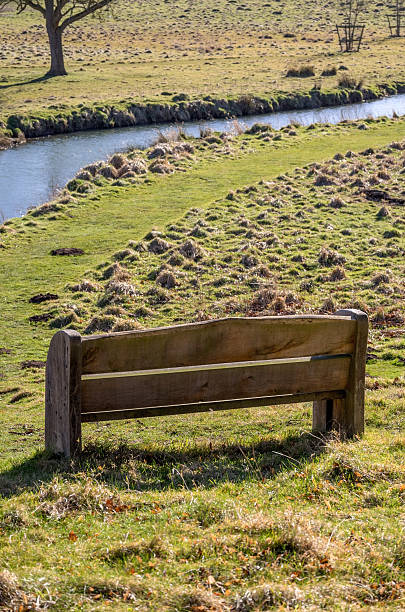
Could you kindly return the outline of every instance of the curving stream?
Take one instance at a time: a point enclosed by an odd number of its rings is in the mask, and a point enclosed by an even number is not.
[[[29,207],[36,206],[49,200],[59,187],[63,187],[77,172],[81,167],[98,160],[107,158],[115,152],[134,147],[142,149],[151,146],[156,139],[159,127],[153,125],[135,127],[79,132],[32,140],[16,148],[0,152],[0,221],[23,214]],[[405,93],[375,101],[342,106],[308,110],[292,111],[244,117],[237,119],[248,127],[258,122],[268,124],[278,130],[295,120],[304,126],[313,123],[326,123],[335,124],[345,120],[353,120],[384,116],[405,115]],[[201,126],[209,126],[212,130],[222,131],[231,130],[233,120],[209,120],[197,124],[192,122],[183,124],[184,132],[198,138]],[[171,128],[167,124],[162,130]]]

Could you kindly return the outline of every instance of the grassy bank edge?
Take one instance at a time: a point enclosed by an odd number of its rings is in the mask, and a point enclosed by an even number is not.
[[[118,102],[108,102],[86,106],[82,104],[72,107],[65,105],[52,105],[45,109],[31,112],[25,115],[13,114],[0,121],[0,150],[25,142],[26,139],[96,129],[109,129],[163,123],[193,121],[203,121],[211,119],[222,119],[277,112],[320,108],[330,106],[338,106],[375,100],[388,96],[405,93],[405,82],[395,82],[379,84],[373,86],[349,89],[338,88],[327,91],[316,89],[300,92],[288,93],[280,91],[265,97],[248,93],[237,97],[218,99],[207,95],[200,99],[192,99],[186,94],[175,95],[169,100],[165,99],[142,102],[125,99]]]

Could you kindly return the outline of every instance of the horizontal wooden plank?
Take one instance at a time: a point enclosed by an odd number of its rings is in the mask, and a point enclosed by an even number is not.
[[[227,400],[219,402],[203,402],[191,404],[185,404],[128,410],[119,410],[103,412],[97,412],[87,413],[82,415],[82,422],[94,422],[125,419],[164,416],[227,410],[266,406],[319,401],[329,399],[333,400],[342,399],[346,396],[344,391],[327,391],[325,392],[295,394],[271,396],[234,400]]]
[[[112,372],[82,375],[82,380],[98,380],[110,378],[124,378],[165,374],[177,374],[183,372],[199,372],[211,370],[220,370],[257,367],[267,365],[274,365],[298,363],[303,363],[311,360],[332,359],[342,357],[350,357],[350,355],[323,355],[319,356],[310,356],[291,358],[249,361],[209,364],[168,368],[157,368],[145,370],[140,370],[120,372]]]
[[[124,410],[147,407],[237,399],[265,396],[340,390],[346,389],[351,358],[343,355],[328,359],[306,358],[298,360],[288,360],[255,367],[239,367],[223,369],[188,371],[184,371],[143,376],[130,376],[98,379],[82,380],[82,413],[115,410]]]
[[[243,318],[230,318],[162,328],[86,337],[82,337],[83,374],[88,374],[170,367],[190,366],[204,364],[249,361],[328,354],[349,354],[353,352],[355,332],[357,323],[349,317],[342,317],[319,315],[300,316]]]

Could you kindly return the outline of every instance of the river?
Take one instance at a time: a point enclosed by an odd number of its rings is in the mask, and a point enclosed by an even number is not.
[[[159,126],[155,125],[79,132],[31,140],[20,146],[0,152],[0,221],[23,214],[28,208],[36,206],[47,201],[76,174],[80,168],[92,162],[106,158],[118,151],[124,151],[131,147],[143,149],[152,145],[156,140],[158,132],[167,130],[171,127],[167,124]],[[405,93],[374,101],[327,108],[284,112],[242,117],[237,120],[246,128],[258,122],[268,124],[277,130],[294,121],[304,125],[315,123],[325,123],[336,124],[344,120],[355,120],[382,116],[405,115]],[[208,126],[215,131],[224,131],[233,129],[233,120],[211,120],[198,123],[186,123],[181,126],[187,134],[198,137],[202,126]]]

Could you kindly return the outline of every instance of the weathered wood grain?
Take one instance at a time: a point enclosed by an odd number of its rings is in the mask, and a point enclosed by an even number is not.
[[[130,376],[99,379],[82,380],[82,413],[102,411],[125,410],[145,407],[250,398],[250,397],[343,390],[347,387],[351,357],[343,356],[330,356],[326,358],[301,358],[252,367],[239,367],[223,369],[196,370],[154,374],[142,376]]]
[[[368,318],[367,314],[359,310],[353,309],[341,309],[335,315],[349,317],[356,322],[356,331],[353,355],[350,366],[349,377],[346,396],[343,413],[340,415],[339,424],[343,436],[351,437],[364,434],[364,414],[365,392],[365,375],[367,348],[368,332]]]
[[[321,401],[326,398],[330,398],[334,401],[345,397],[345,391],[327,391],[325,392],[309,393],[256,397],[248,399],[232,400],[226,400],[218,402],[207,402],[192,404],[152,407],[154,408],[140,408],[132,410],[119,410],[104,412],[96,412],[86,413],[82,415],[82,422],[97,422],[101,421],[151,417],[173,415],[179,415],[189,413],[197,413],[228,410],[255,407],[277,405],[315,401]]]
[[[110,378],[117,378],[140,377],[155,375],[173,374],[199,372],[207,371],[211,370],[222,371],[229,369],[236,371],[238,369],[256,368],[260,366],[282,365],[283,364],[287,365],[295,363],[302,363],[314,360],[330,359],[340,357],[350,357],[350,353],[343,355],[328,355],[299,357],[278,359],[268,359],[264,360],[221,363],[211,364],[203,364],[192,366],[183,366],[171,368],[155,368],[127,371],[87,374],[82,375],[82,381],[91,380],[102,380]]]
[[[80,450],[81,440],[81,366],[82,362],[81,345],[81,335],[77,332],[72,330],[58,331],[52,339],[48,353],[46,369],[45,418],[45,441],[46,449],[54,453],[59,453],[69,457]]]
[[[325,433],[336,429],[340,434],[342,418],[344,411],[345,398],[335,398],[331,397],[322,399],[317,398],[313,405],[313,409],[312,428],[314,432]]]
[[[336,317],[320,315],[302,316],[247,318],[233,318],[141,331],[85,337],[82,344],[84,374],[133,370],[153,368],[190,366],[207,363],[217,363],[328,354],[344,354],[353,352],[356,322],[347,317]]]
[[[313,401],[313,429],[322,433],[336,427],[343,436],[361,435],[364,428],[364,386],[368,320],[366,314],[355,310],[341,310],[334,316],[303,316],[224,319],[174,327],[83,338],[73,330],[59,331],[50,342],[46,370],[46,406],[45,425],[46,449],[69,457],[81,448],[81,422],[135,418]]]

